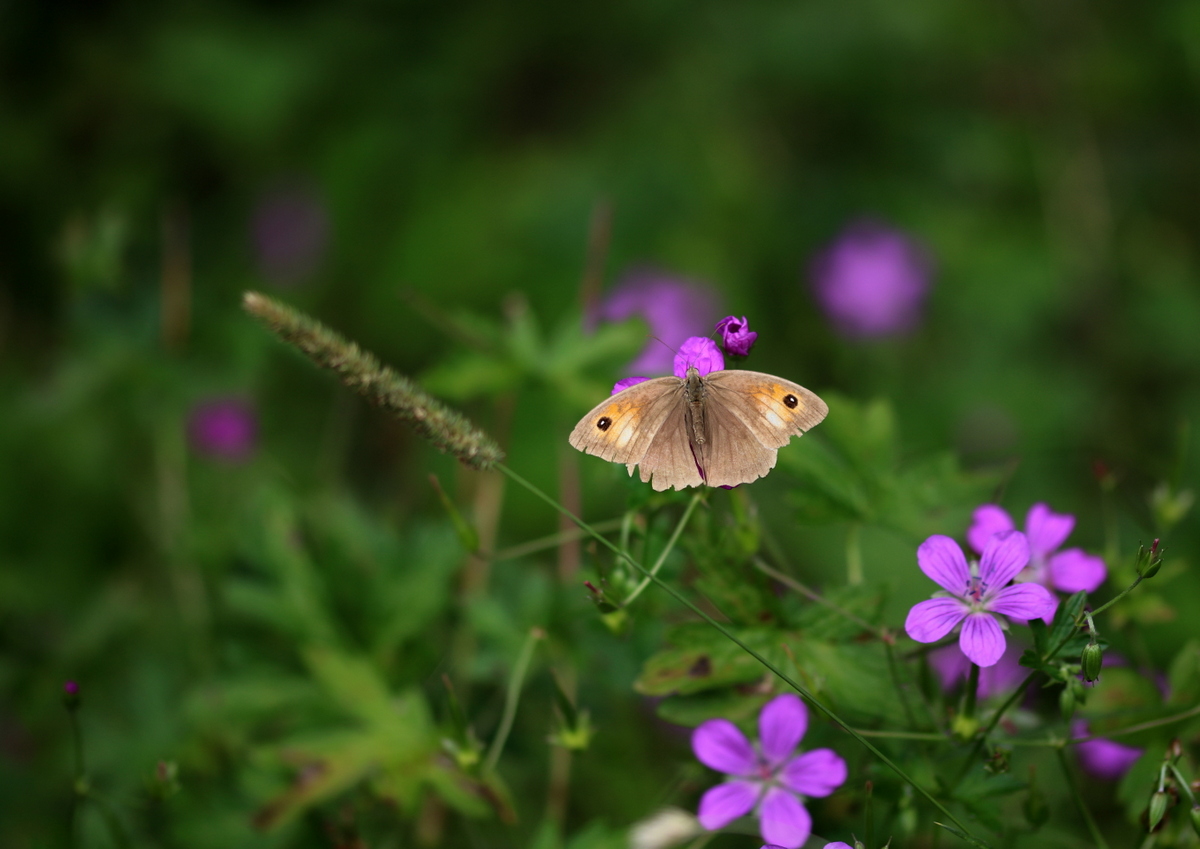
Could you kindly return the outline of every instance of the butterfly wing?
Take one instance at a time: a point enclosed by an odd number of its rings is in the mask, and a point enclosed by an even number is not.
[[[683,381],[674,377],[663,377],[637,384],[605,400],[580,420],[569,437],[570,444],[577,449],[613,462],[624,463],[631,475],[635,466],[640,466],[641,480],[651,481],[654,489],[680,488],[702,484],[691,450],[684,419],[686,407]]]
[[[793,436],[799,436],[823,420],[828,412],[828,407],[816,394],[790,381],[763,373],[739,370],[727,370],[711,373],[705,380],[707,409],[728,410],[746,426],[760,444],[767,448],[777,449],[787,444]]]
[[[767,474],[775,466],[778,449],[822,420],[829,409],[818,396],[795,383],[764,373],[728,369],[710,374],[705,379],[705,404],[706,442],[698,448],[707,483],[712,486],[732,486],[753,481]]]

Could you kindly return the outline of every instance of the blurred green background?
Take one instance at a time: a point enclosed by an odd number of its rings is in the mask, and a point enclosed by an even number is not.
[[[690,807],[705,781],[681,733],[667,733],[632,682],[663,636],[653,616],[615,635],[587,603],[572,550],[549,548],[490,566],[464,554],[428,476],[432,471],[493,552],[556,532],[559,520],[529,494],[460,468],[286,349],[239,309],[243,290],[262,290],[315,315],[459,406],[502,441],[517,472],[555,493],[582,474],[583,515],[604,522],[643,494],[600,460],[572,457],[565,435],[643,343],[640,324],[591,361],[556,362],[552,339],[568,339],[578,354],[585,278],[609,288],[630,268],[647,265],[711,286],[761,334],[749,367],[789,377],[854,409],[880,399],[894,412],[896,468],[951,452],[963,496],[937,495],[917,525],[804,513],[780,472],[748,491],[811,583],[843,583],[847,527],[860,527],[866,582],[886,588],[890,623],[930,590],[911,559],[923,532],[961,533],[977,500],[996,498],[1018,517],[1036,500],[1079,517],[1072,543],[1110,554],[1163,535],[1179,560],[1168,588],[1128,613],[1138,639],[1120,648],[1139,663],[1164,668],[1200,617],[1200,584],[1181,568],[1200,539],[1184,508],[1198,468],[1187,439],[1200,412],[1200,218],[1200,6],[1193,2],[1019,2],[467,3],[116,2],[5,4],[0,26],[0,843],[18,848],[64,845],[74,765],[63,681],[78,681],[88,772],[99,797],[80,814],[81,846],[111,846],[110,808],[137,846],[531,845],[547,822],[597,847],[667,801]],[[864,215],[900,229],[931,253],[936,271],[918,328],[881,341],[843,337],[818,309],[806,270],[813,256]],[[519,822],[496,829],[478,795],[440,808],[414,787],[450,778],[406,772],[450,719],[441,675],[453,677],[476,732],[492,740],[513,666],[531,626],[548,628],[501,767]],[[566,777],[544,741],[553,726],[551,667],[590,709],[601,736]],[[242,450],[205,450],[188,431],[200,409],[225,399],[243,414]],[[364,731],[385,691],[411,711],[409,738],[381,743]],[[293,773],[308,761],[281,743],[339,755],[307,784]],[[401,766],[383,773],[352,753],[387,745]],[[171,796],[158,764],[177,764],[181,791]],[[1101,806],[1111,785],[1087,787]]]

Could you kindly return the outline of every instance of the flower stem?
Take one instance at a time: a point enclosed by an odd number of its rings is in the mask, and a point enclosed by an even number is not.
[[[506,694],[504,709],[499,727],[484,763],[485,774],[494,770],[512,727],[518,705],[524,678],[528,669],[536,643],[545,637],[545,631],[536,627],[531,629],[523,645],[510,677]]]
[[[979,688],[980,667],[972,662],[964,696],[963,716],[969,719],[974,719],[976,713],[978,686]]]
[[[656,576],[651,576],[649,570],[603,536],[593,531],[589,525],[503,463],[497,462],[495,467],[555,510],[566,515],[587,531],[601,544],[608,548],[644,575],[649,576],[653,582],[756,660],[764,667],[802,696],[821,713],[842,729],[893,771],[899,778],[911,786],[980,847],[987,845],[974,836],[968,827],[963,823],[928,791],[891,759],[828,708],[809,691],[749,646],[670,585]]]
[[[1060,747],[1057,751],[1059,762],[1073,798],[1093,840],[1098,849],[1109,849],[1104,837],[1084,800],[1074,772],[1069,762],[1064,748]]]
[[[667,543],[654,564],[638,585],[621,604],[622,609],[627,609],[645,589],[657,575],[670,553],[674,548],[683,530],[686,526],[695,508],[702,499],[702,493],[698,492],[693,495]]]
[[[1142,582],[1143,577],[1139,575],[1135,579],[1132,584],[1116,596],[1096,609],[1090,611],[1090,615],[1094,617],[1114,604],[1132,591],[1137,586]]]
[[[860,536],[861,526],[857,523],[852,523],[848,530],[846,540],[846,553],[847,583],[852,586],[862,584],[864,579]]]

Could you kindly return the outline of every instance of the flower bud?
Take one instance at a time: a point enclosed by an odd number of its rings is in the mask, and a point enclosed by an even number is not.
[[[1074,689],[1069,683],[1061,690],[1059,700],[1060,712],[1065,720],[1070,720],[1074,713],[1077,702]]]
[[[1148,830],[1152,832],[1156,829],[1163,819],[1169,804],[1170,798],[1169,794],[1159,789],[1152,796],[1149,804],[1148,813]]]
[[[1023,804],[1023,812],[1028,822],[1034,829],[1038,829],[1048,821],[1051,812],[1043,793],[1035,786],[1031,786],[1029,793]]]
[[[1157,574],[1162,564],[1162,558],[1159,546],[1161,540],[1155,539],[1148,551],[1140,546],[1135,562],[1137,574],[1144,579],[1152,578]]]
[[[1103,652],[1101,646],[1095,642],[1090,642],[1083,650],[1081,656],[1081,666],[1084,679],[1089,683],[1095,682],[1099,678],[1103,660]]]
[[[71,711],[77,710],[81,704],[80,688],[76,681],[69,680],[64,683],[63,690],[64,694],[63,698],[65,707]]]

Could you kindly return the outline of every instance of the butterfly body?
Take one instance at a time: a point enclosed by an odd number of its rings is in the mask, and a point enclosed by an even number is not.
[[[573,448],[626,465],[630,474],[639,466],[641,479],[659,490],[697,486],[734,486],[758,479],[774,468],[778,449],[825,418],[828,408],[818,396],[795,383],[764,373],[739,370],[720,370],[703,376],[692,366],[684,379],[672,376],[653,379],[629,387],[602,402],[578,423],[568,439]]]

